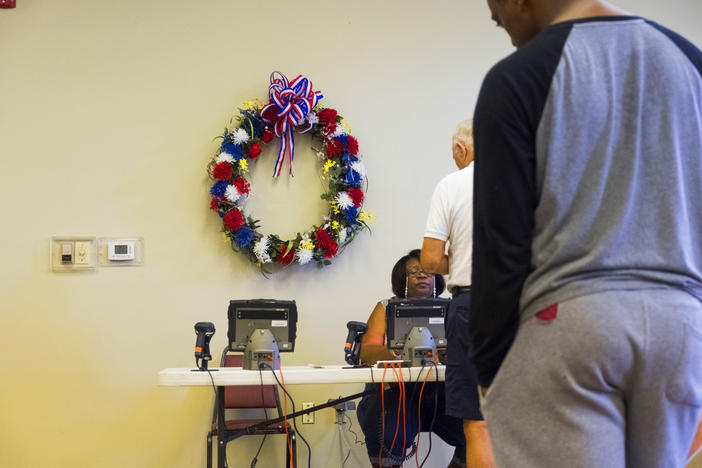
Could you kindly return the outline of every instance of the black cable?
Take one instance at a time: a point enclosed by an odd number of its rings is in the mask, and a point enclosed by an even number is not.
[[[262,400],[261,401],[265,416],[265,420],[268,421],[268,417],[267,412],[265,405],[265,398],[263,390],[263,385],[262,370],[260,366],[259,368],[260,384],[260,388]],[[251,463],[250,468],[254,468],[258,460],[257,456],[258,457],[261,451],[267,437],[268,433],[264,431],[264,436],[262,441]]]
[[[295,404],[293,399],[285,388],[281,383],[274,371],[274,369],[269,364],[265,363],[261,363],[261,366],[265,366],[270,369],[278,385],[289,399],[291,402],[293,409],[293,413],[296,412],[295,408]],[[303,441],[307,447],[308,451],[308,468],[311,468],[311,447],[303,436],[299,431],[296,425],[296,419],[294,416],[293,420],[293,424],[296,432],[300,437]]]
[[[428,451],[419,467],[422,468],[429,456],[432,449],[432,440],[431,440],[434,422],[435,422],[438,406],[438,385],[439,381],[438,374],[438,368],[434,362],[430,362],[434,369],[436,378],[436,386],[434,389],[434,396],[435,404],[434,408],[433,415],[429,428],[429,447]]]
[[[412,396],[410,400],[413,404],[416,393],[417,388],[419,385],[419,381],[424,370],[426,366],[426,361],[423,361],[422,364],[420,371],[417,376],[417,379],[413,388]],[[411,378],[410,381],[411,383]]]
[[[206,370],[210,377],[212,384],[213,389],[215,394],[215,402],[216,404],[217,396],[217,391],[216,387],[214,383],[213,377],[209,369],[206,369]]]
[[[352,420],[349,415],[345,413],[347,412],[344,412],[343,417],[348,418],[349,424],[349,426],[347,430],[354,436],[354,444],[359,445],[365,445],[365,442],[360,440],[358,436],[355,431],[352,430]]]
[[[217,409],[218,405],[218,395],[216,386],[214,383],[213,377],[209,369],[205,369],[210,377],[212,383],[212,387],[214,391],[215,397],[215,410]],[[225,451],[224,464],[225,468],[229,465],[227,465],[226,454],[226,449]],[[198,366],[199,367],[197,358],[196,360],[196,366]],[[219,434],[218,434],[217,433],[218,441],[220,436]],[[214,424],[214,420],[213,418],[213,422]]]
[[[345,458],[342,463],[341,468],[344,468],[345,464],[349,457],[351,452],[351,449],[349,449]]]

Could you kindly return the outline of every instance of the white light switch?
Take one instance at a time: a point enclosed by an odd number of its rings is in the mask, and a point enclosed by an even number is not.
[[[88,265],[90,262],[90,256],[91,242],[87,241],[75,241],[75,256],[74,263],[78,265]]]

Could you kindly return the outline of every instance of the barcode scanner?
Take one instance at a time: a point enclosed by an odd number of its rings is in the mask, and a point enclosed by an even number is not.
[[[361,339],[368,329],[366,322],[350,321],[347,323],[348,333],[344,349],[346,362],[355,367],[359,365],[361,345]]]
[[[200,371],[204,371],[208,370],[208,363],[211,359],[210,349],[209,345],[211,339],[215,332],[215,327],[213,323],[209,322],[197,322],[194,326],[197,335],[194,354],[196,361],[196,365]]]

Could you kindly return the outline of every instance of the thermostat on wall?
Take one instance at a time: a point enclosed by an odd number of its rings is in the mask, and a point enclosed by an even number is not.
[[[129,261],[135,259],[135,243],[132,241],[122,241],[114,242],[110,241],[112,242],[108,242],[108,260],[113,261]]]
[[[141,237],[100,237],[98,241],[99,258],[97,263],[101,266],[128,267],[139,266],[143,266],[144,262],[144,239]]]

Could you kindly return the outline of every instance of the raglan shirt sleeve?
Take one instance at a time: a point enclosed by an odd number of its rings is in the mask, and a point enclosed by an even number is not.
[[[515,337],[519,321],[519,302],[524,282],[531,269],[531,248],[536,200],[535,179],[535,123],[528,96],[524,96],[520,79],[498,64],[485,78],[477,102],[474,119],[475,167],[474,183],[472,300],[469,330],[472,344],[471,357],[476,368],[480,385],[486,387],[491,384]]]

